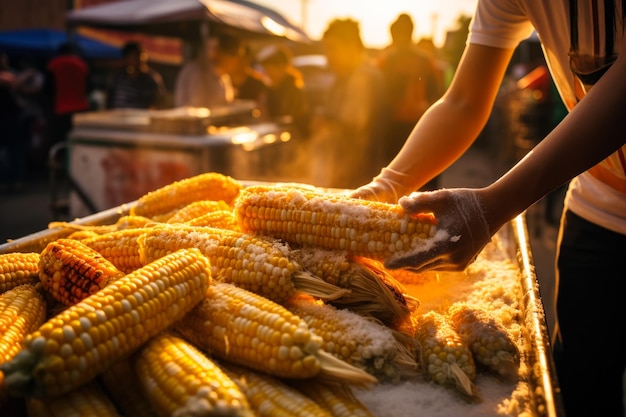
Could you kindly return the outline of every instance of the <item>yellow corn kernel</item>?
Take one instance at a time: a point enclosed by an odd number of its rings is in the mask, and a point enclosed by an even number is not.
[[[141,196],[130,209],[130,214],[153,218],[157,215],[171,214],[193,202],[203,200],[222,200],[230,205],[237,196],[242,188],[242,183],[228,176],[213,172],[208,172],[177,181]]]
[[[402,377],[416,372],[418,365],[410,350],[396,339],[391,329],[375,321],[366,318],[346,309],[338,309],[330,305],[317,302],[311,298],[300,297],[289,300],[286,304],[288,310],[305,321],[312,332],[323,339],[321,348],[342,360],[369,373],[382,381],[397,381]]]
[[[129,273],[143,266],[139,254],[139,246],[137,242],[138,237],[144,233],[146,229],[142,228],[127,229],[105,233],[92,238],[83,240],[82,243],[96,251],[121,271],[125,273]]]
[[[177,211],[174,215],[167,219],[167,223],[187,223],[190,221],[203,215],[217,211],[232,211],[232,208],[227,203],[222,200],[217,201],[215,200],[199,200],[191,203]]]
[[[180,321],[175,326],[176,330],[194,345],[216,357],[279,377],[294,378],[308,378],[321,374],[331,378],[337,378],[336,371],[340,371],[342,380],[366,384],[377,380],[371,375],[336,358],[320,349],[323,340],[309,329],[305,321],[290,312],[284,307],[263,297],[228,283],[214,283],[207,292],[205,299]]]
[[[419,307],[419,300],[406,294],[406,289],[399,283],[383,270],[382,263],[365,258],[349,256],[346,251],[333,251],[315,248],[302,248],[294,252],[297,260],[304,268],[328,283],[349,290],[345,295],[328,301],[328,303],[340,308],[347,309],[364,316],[368,316],[380,321],[386,325],[399,330],[410,320],[410,314]]]
[[[213,278],[222,282],[231,283],[277,302],[281,302],[293,296],[300,290],[323,298],[327,296],[333,298],[347,291],[331,285],[303,270],[300,265],[289,257],[289,248],[282,243],[230,230],[203,227],[203,228],[178,224],[176,225],[162,225],[149,228],[138,240],[141,261],[145,264],[177,249],[193,247],[198,249],[210,259]]]
[[[469,347],[477,364],[481,365],[487,369],[503,377],[517,377],[520,364],[520,353],[516,343],[512,339],[509,333],[501,322],[484,310],[461,303],[456,303],[449,308],[450,319],[456,331]]]
[[[25,284],[9,290],[0,295],[0,363],[6,362],[13,358],[19,351],[23,345],[23,340],[25,336],[38,328],[44,321],[46,317],[46,304],[42,294],[37,290],[35,286],[29,284]]]
[[[434,311],[429,311],[418,317],[415,338],[421,357],[420,363],[427,378],[439,384],[446,386],[454,386],[462,393],[472,398],[477,398],[476,388],[472,382],[476,374],[475,364],[469,347],[465,344],[447,320],[446,316]]]
[[[107,394],[113,401],[120,411],[124,416],[141,417],[153,417],[157,414],[143,391],[139,389],[140,383],[134,368],[135,355],[125,358],[117,362],[104,371],[98,376],[98,380],[101,384]]]
[[[238,231],[239,227],[233,211],[219,210],[202,215],[186,222],[185,224],[192,226],[207,227],[211,227],[232,230]]]
[[[13,253],[0,254],[0,294],[5,292],[20,285],[27,284],[36,284],[39,280],[38,276],[39,266],[39,253],[33,252],[17,252]]]
[[[301,189],[277,186],[253,186],[243,189],[236,201],[234,209],[241,231],[260,233],[281,239],[291,245],[302,247],[315,247],[332,250],[343,250],[352,255],[362,256],[381,261],[408,254],[426,247],[429,239],[434,237],[436,232],[436,221],[432,214],[409,215],[398,205],[356,199],[333,193],[314,192]]]
[[[331,413],[332,417],[375,417],[368,409],[352,392],[349,386],[336,385],[332,387],[317,380],[309,381],[293,381],[292,386],[300,392]]]
[[[235,383],[211,360],[186,341],[166,331],[152,339],[138,352],[135,364],[136,372],[142,388],[153,405],[154,409],[166,416],[212,416],[253,417],[253,415],[246,397]]]
[[[166,256],[111,283],[103,289],[54,316],[25,338],[24,347],[11,361],[0,365],[0,371],[4,372],[6,388],[15,396],[35,396],[40,397],[57,396],[70,391],[87,382],[119,360],[129,355],[150,339],[166,329],[179,320],[204,298],[211,281],[209,261],[196,249],[185,249]]]
[[[123,272],[118,269],[109,261],[97,252],[80,241],[63,238],[49,243],[40,254],[39,269],[39,277],[44,289],[56,300],[65,305],[71,305],[76,303],[104,288],[111,282],[123,276]]]
[[[94,235],[112,232],[114,231],[145,227],[149,224],[154,223],[154,220],[146,217],[130,215],[126,215],[118,218],[114,224],[90,225],[79,224],[75,222],[65,222],[55,221],[48,224],[48,229],[57,228],[62,228],[76,231],[71,234],[68,237],[77,232],[86,232],[85,235],[90,234]],[[81,236],[78,233],[77,236]]]
[[[76,230],[68,235],[66,238],[68,239],[72,239],[82,241],[88,238],[90,238],[100,236],[100,234],[94,231],[88,230]]]
[[[230,363],[220,365],[228,376],[240,385],[252,408],[259,417],[294,416],[325,417],[333,417],[333,415],[310,398],[275,377]]]
[[[121,417],[112,401],[100,387],[97,383],[92,381],[81,386],[63,395],[50,399],[42,399],[31,397],[26,397],[26,408],[29,416],[62,417],[75,416],[104,417]]]

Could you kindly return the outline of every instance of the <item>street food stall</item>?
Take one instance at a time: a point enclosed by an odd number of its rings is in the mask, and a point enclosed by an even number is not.
[[[505,322],[520,349],[518,373],[504,378],[483,373],[477,374],[473,383],[480,394],[480,401],[468,400],[453,386],[441,386],[430,381],[420,374],[397,381],[382,381],[373,387],[355,389],[355,395],[373,416],[412,417],[416,409],[424,416],[456,415],[473,416],[506,416],[559,417],[563,416],[559,390],[550,349],[550,343],[524,216],[522,214],[503,227],[475,261],[466,271],[455,273],[438,273],[415,283],[406,285],[407,291],[419,299],[420,304],[417,310],[430,311],[459,300],[469,303],[477,302],[496,317],[497,311],[507,317]],[[69,225],[56,226],[1,245],[0,254],[19,252],[41,252],[49,242],[67,236],[76,229]],[[131,212],[137,201],[133,201],[75,220],[72,224],[79,226],[112,225]],[[244,187],[273,184],[243,181]]]
[[[73,185],[70,189],[69,210],[71,219],[80,217],[134,200],[147,192],[177,180],[210,171],[220,172],[240,179],[268,181],[289,180],[289,173],[282,170],[298,145],[299,139],[288,125],[272,122],[265,122],[255,118],[255,103],[242,100],[222,108],[179,108],[160,110],[145,110],[125,109],[84,113],[76,115],[68,143],[68,158],[69,172]]]

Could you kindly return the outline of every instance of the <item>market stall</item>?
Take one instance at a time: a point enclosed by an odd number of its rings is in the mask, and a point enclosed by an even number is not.
[[[267,181],[288,180],[290,174],[283,169],[297,146],[300,138],[296,137],[290,127],[278,123],[261,121],[254,117],[255,106],[253,102],[241,101],[227,107],[211,109],[183,108],[160,110],[137,110],[127,109],[84,113],[76,116],[74,126],[69,139],[69,173],[75,185],[70,191],[70,218],[81,217],[134,200],[143,194],[177,180],[210,171],[217,171],[240,179]]]
[[[421,302],[419,309],[424,311],[435,310],[448,303],[460,300],[472,303],[471,299],[479,296],[481,305],[494,313],[498,310],[506,311],[508,317],[507,326],[514,334],[520,350],[520,371],[511,378],[504,379],[487,374],[478,374],[474,382],[480,393],[480,401],[467,400],[456,388],[437,385],[420,375],[400,381],[382,382],[368,389],[355,390],[357,396],[373,415],[380,417],[391,415],[398,417],[411,417],[416,409],[424,416],[458,415],[471,416],[511,416],[515,415],[556,417],[563,416],[559,391],[552,360],[543,307],[534,270],[533,262],[524,215],[522,214],[502,228],[479,256],[475,264],[462,273],[442,274],[433,279],[407,285],[409,292],[419,298]],[[47,243],[67,235],[74,230],[70,227],[54,227],[0,246],[0,253],[41,251]],[[74,221],[78,225],[110,225],[129,213],[138,201],[134,201]],[[244,182],[245,186],[261,184],[257,182]]]

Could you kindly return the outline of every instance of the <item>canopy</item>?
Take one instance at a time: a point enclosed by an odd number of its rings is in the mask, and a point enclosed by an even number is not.
[[[278,12],[246,0],[123,0],[72,10],[66,14],[66,23],[69,27],[80,26],[138,32],[157,35],[184,38],[192,38],[200,36],[200,27],[206,24],[210,31],[214,28],[220,31],[235,32],[240,35],[284,38],[298,42],[311,42],[305,32]]]
[[[67,33],[61,30],[42,28],[37,29],[29,29],[5,31],[0,31],[0,51],[12,55],[26,55],[46,58],[56,55],[59,47],[69,40]],[[82,56],[86,58],[114,59],[122,56],[119,48],[90,38],[79,34],[72,34],[71,39],[76,42]]]

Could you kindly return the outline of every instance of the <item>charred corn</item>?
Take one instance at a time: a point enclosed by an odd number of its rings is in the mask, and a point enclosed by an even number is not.
[[[331,379],[337,377],[339,371],[345,380],[366,384],[376,381],[373,376],[334,357],[321,349],[322,339],[310,330],[305,321],[288,311],[285,307],[256,294],[228,283],[214,283],[209,289],[204,300],[199,304],[176,325],[176,329],[188,340],[205,352],[209,352],[212,356],[279,377],[292,378],[310,378],[321,374]]]
[[[509,334],[503,324],[484,310],[462,303],[458,303],[451,306],[449,310],[451,321],[456,331],[469,347],[476,362],[492,372],[504,377],[513,377],[518,375],[520,360],[520,353],[518,347]]]
[[[121,417],[115,406],[111,400],[96,382],[92,381],[81,386],[65,394],[55,398],[49,399],[43,399],[32,397],[26,398],[26,408],[29,416],[46,417],[68,417],[72,416],[107,417]]]
[[[237,196],[242,188],[242,183],[228,176],[213,172],[209,172],[177,181],[141,196],[130,209],[130,214],[151,218],[156,216],[169,214],[168,218],[178,210],[196,201],[205,200],[221,200],[230,205]],[[164,222],[168,219],[158,219]]]
[[[462,393],[472,398],[477,397],[476,388],[472,382],[476,374],[475,366],[471,352],[447,320],[446,316],[434,311],[430,311],[419,316],[415,337],[421,358],[420,362],[426,378],[445,386],[454,386]]]
[[[142,387],[158,414],[164,416],[217,416],[252,417],[253,415],[246,397],[235,382],[228,377],[217,365],[185,340],[167,331],[153,338],[138,352],[135,368]]]
[[[332,286],[304,271],[300,265],[289,257],[289,247],[277,241],[265,239],[235,231],[212,228],[202,228],[183,225],[166,225],[150,228],[138,239],[141,262],[147,263],[179,248],[197,247],[211,261],[212,275],[216,280],[233,284],[280,303],[301,291],[321,297],[332,297],[343,294],[345,290]]]
[[[342,360],[365,371],[378,378],[379,381],[396,381],[404,374],[416,371],[418,366],[408,347],[402,345],[395,338],[391,329],[381,323],[367,319],[347,309],[338,309],[332,306],[318,302],[310,298],[300,298],[291,299],[285,304],[288,310],[305,321],[312,332],[323,339],[321,348]]]
[[[290,245],[315,247],[332,250],[345,250],[352,255],[363,256],[382,261],[424,248],[436,232],[436,222],[433,215],[427,214],[417,216],[408,214],[398,205],[355,199],[342,195],[327,193],[317,193],[295,188],[275,186],[253,186],[243,189],[235,203],[235,212],[241,229],[245,232],[255,232],[282,239]]]
[[[80,241],[64,238],[49,242],[40,255],[39,268],[39,277],[44,289],[56,300],[67,306],[74,304],[104,288],[111,282],[123,276],[123,272],[118,269],[109,261],[96,251]]]
[[[12,253],[0,254],[0,294],[5,292],[20,285],[27,284],[36,284],[39,280],[38,276],[39,260],[39,253],[33,252],[28,252],[24,253],[18,252]]]
[[[143,266],[139,254],[139,246],[137,241],[138,237],[144,233],[146,229],[142,228],[127,229],[105,233],[92,238],[84,239],[82,243],[96,251],[121,271],[125,273],[129,273]]]
[[[0,370],[5,374],[5,387],[16,396],[36,396],[40,397],[57,396],[70,391],[87,382],[119,360],[132,353],[148,340],[169,327],[183,316],[204,297],[211,280],[208,260],[196,249],[178,251],[164,257],[111,283],[106,287],[53,317],[25,338],[24,347],[12,360],[0,366]]]

